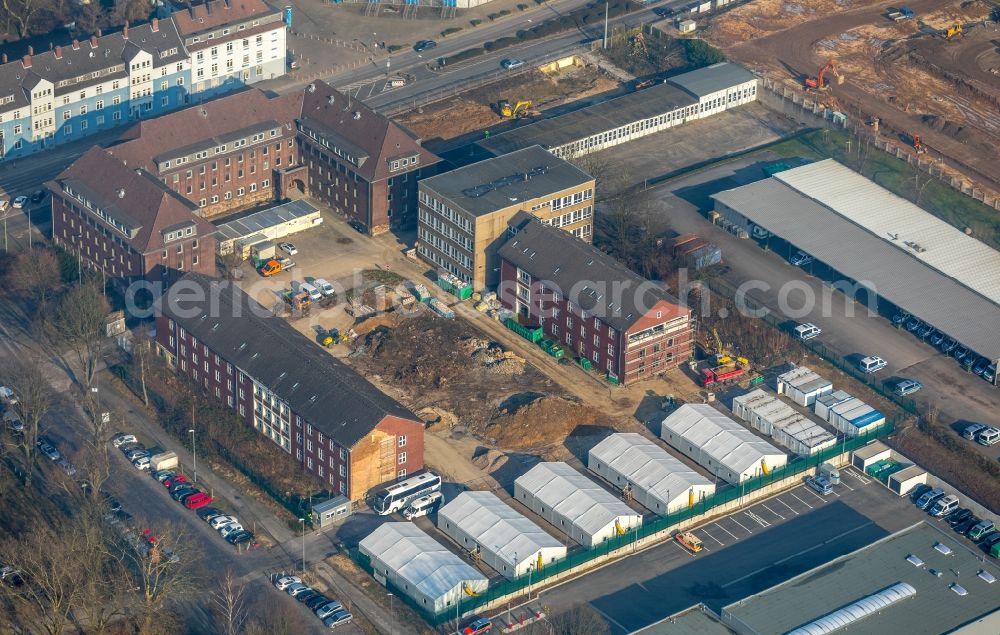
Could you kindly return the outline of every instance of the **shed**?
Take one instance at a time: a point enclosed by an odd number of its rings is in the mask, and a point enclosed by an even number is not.
[[[697,24],[694,20],[686,19],[678,22],[677,27],[678,31],[682,33],[691,33],[696,30]]]
[[[348,497],[341,495],[330,499],[317,503],[312,506],[312,510],[320,527],[324,528],[336,525],[342,522],[353,513],[352,503]]]
[[[642,525],[642,516],[613,495],[564,462],[542,462],[514,481],[515,498],[574,540],[587,547],[594,547],[616,534],[620,535]]]
[[[561,542],[489,491],[465,491],[438,511],[438,528],[471,553],[475,554],[496,571],[509,578],[520,576],[533,568],[537,569],[565,557],[567,549]]]
[[[831,408],[829,422],[839,431],[850,436],[857,436],[871,431],[885,423],[885,416],[879,411],[857,398],[853,398]]]
[[[608,437],[591,449],[588,455],[588,468],[620,489],[629,488],[634,499],[651,511],[663,515],[688,507],[715,492],[715,485],[711,481],[683,463],[654,442],[636,433],[616,433]]]
[[[732,483],[737,483],[786,464],[787,455],[708,404],[684,404],[664,420],[661,427],[661,438],[674,447],[720,478]]]
[[[774,396],[760,388],[743,395],[733,398],[733,413],[756,429],[772,437],[779,443],[800,455],[810,455],[832,446],[836,443],[836,438],[824,429]]]
[[[804,407],[810,407],[819,396],[833,391],[832,383],[806,367],[799,366],[777,377],[777,394],[785,394],[794,402]]]
[[[917,465],[911,465],[894,473],[889,476],[887,485],[889,489],[900,496],[907,495],[916,485],[927,483],[928,473]]]
[[[892,453],[889,447],[880,441],[875,441],[855,450],[852,454],[851,465],[863,473],[865,473],[868,467],[877,462],[890,458]]]
[[[247,242],[247,238],[259,236],[274,241],[298,232],[317,226],[323,222],[320,210],[304,199],[298,199],[245,215],[239,218],[226,221],[217,225],[217,252],[223,256],[241,249]]]
[[[381,525],[359,543],[360,552],[369,557],[375,578],[382,584],[390,583],[399,591],[409,596],[418,606],[432,613],[439,613],[449,609],[466,596],[477,595],[486,591],[488,584],[488,579],[411,522],[389,522]]]
[[[835,391],[817,397],[814,406],[815,414],[824,421],[829,422],[830,418],[830,410],[841,403],[850,400],[853,396],[842,390],[833,390]]]

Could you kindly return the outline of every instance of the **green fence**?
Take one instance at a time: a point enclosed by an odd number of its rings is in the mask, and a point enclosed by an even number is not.
[[[498,599],[511,595],[516,596],[529,591],[529,586],[535,586],[552,577],[560,575],[682,523],[749,495],[756,491],[788,478],[804,474],[826,461],[843,453],[852,451],[880,437],[890,434],[895,429],[895,422],[889,420],[885,425],[868,434],[849,438],[845,437],[842,442],[814,455],[798,457],[786,465],[732,487],[728,487],[700,500],[692,507],[663,516],[659,516],[644,521],[643,525],[622,535],[616,536],[593,548],[580,550],[569,554],[566,558],[546,565],[540,570],[495,584],[482,594],[462,600],[456,609],[463,614],[480,608]],[[407,602],[421,613],[432,625],[438,625],[455,618],[456,614],[453,609],[440,613],[433,614],[411,601]],[[350,552],[355,561],[367,571],[372,574],[370,559],[353,548]],[[397,597],[408,598],[405,594],[390,586]]]

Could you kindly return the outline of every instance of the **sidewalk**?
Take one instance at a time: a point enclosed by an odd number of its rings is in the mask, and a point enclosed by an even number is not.
[[[125,432],[139,432],[154,441],[158,446],[175,452],[182,467],[192,476],[194,462],[190,447],[163,430],[141,403],[119,380],[102,369],[98,376],[101,406],[108,411],[122,413],[125,418]],[[212,471],[206,461],[197,468],[198,483],[211,491],[213,496],[224,498],[245,527],[259,533],[266,533],[279,545],[295,537],[294,533],[264,505]]]
[[[381,633],[388,633],[404,635],[418,635],[418,631],[409,624],[401,622],[397,619],[396,611],[391,614],[374,601],[362,590],[358,588],[327,564],[323,562],[317,562],[313,567],[314,572],[327,583],[338,598],[349,598],[351,603],[350,611],[363,615]]]

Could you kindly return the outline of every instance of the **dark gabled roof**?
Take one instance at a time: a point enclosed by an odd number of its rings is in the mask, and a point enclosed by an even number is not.
[[[305,87],[300,120],[306,128],[326,137],[331,144],[339,143],[346,149],[363,154],[366,158],[361,165],[355,165],[355,171],[369,182],[385,179],[396,173],[402,174],[410,169],[390,172],[389,160],[399,157],[419,155],[418,168],[432,165],[440,161],[437,156],[423,148],[409,131],[372,110],[360,101],[343,94],[324,82],[316,81]]]
[[[564,297],[583,310],[620,331],[626,331],[659,301],[665,301],[674,306],[676,316],[689,314],[689,310],[683,307],[659,285],[636,274],[613,258],[564,230],[543,224],[539,219],[525,212],[519,212],[508,222],[514,233],[498,251],[499,256],[532,275],[533,281],[543,282],[549,290],[558,290]]]
[[[166,228],[182,224],[196,223],[200,237],[214,234],[215,227],[198,216],[196,206],[171,190],[158,179],[144,170],[127,168],[123,162],[95,145],[47,185],[56,193],[67,187],[71,188],[77,197],[82,196],[98,208],[108,218],[136,232],[131,238],[123,237],[137,252],[146,253],[160,249],[163,245],[163,235]],[[114,226],[95,216],[95,220],[113,228]]]
[[[293,412],[345,447],[350,448],[370,433],[388,415],[416,421],[411,412],[296,330],[283,319],[274,315],[231,282],[213,279],[198,273],[188,273],[171,287],[160,303],[160,310],[221,357],[265,386],[288,404]],[[201,295],[201,301],[191,301],[191,295]]]

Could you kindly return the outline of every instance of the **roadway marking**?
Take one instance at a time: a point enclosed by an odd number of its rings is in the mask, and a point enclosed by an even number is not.
[[[800,498],[793,492],[789,492],[789,494],[795,498],[800,502],[808,507],[808,508],[813,509],[813,506],[806,502]]]
[[[761,506],[772,514],[782,519],[783,520],[785,520],[784,516],[781,515],[774,511],[765,504],[761,502]]]
[[[722,585],[722,588],[727,588],[745,580],[773,566],[780,565],[789,560],[812,551],[866,527],[873,524],[873,521],[869,521],[835,536],[821,543],[817,544],[785,557],[771,564],[766,565],[741,577]]]
[[[807,492],[811,494],[815,497],[821,502],[825,502],[825,499],[817,494],[810,488],[805,488]]]
[[[599,613],[610,622],[615,625],[623,631],[627,633],[631,630],[625,627],[606,613],[592,604],[591,603],[591,607]]]
[[[738,538],[736,535],[729,531],[719,523],[715,523],[715,527],[721,529],[731,536],[734,540],[738,540]]]
[[[752,531],[745,526],[733,517],[731,516],[727,517],[734,522],[746,531],[752,534]]]
[[[778,502],[779,502],[789,509],[793,513],[799,516],[799,512],[794,509],[786,503],[780,498],[779,498],[774,499]]]
[[[868,478],[858,473],[853,469],[847,471],[847,473],[864,484],[867,485],[871,483],[871,479]]]
[[[846,484],[845,479],[841,479],[839,484],[848,489],[851,491],[855,491],[855,489]]]
[[[724,546],[724,544],[708,532],[707,532],[705,528],[701,528],[700,531],[713,540],[721,546]]]
[[[671,540],[670,542],[684,553],[693,558],[695,554],[693,553],[685,547],[680,544],[677,540]]]
[[[750,518],[755,521],[763,527],[771,526],[769,525],[772,524],[766,521],[758,515],[750,511],[744,511],[744,514]]]

